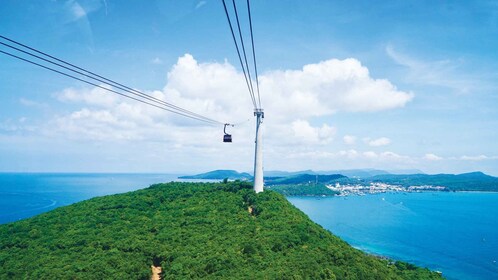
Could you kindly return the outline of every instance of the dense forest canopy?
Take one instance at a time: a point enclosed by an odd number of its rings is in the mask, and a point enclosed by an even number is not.
[[[32,218],[0,226],[0,279],[151,279],[151,265],[161,266],[163,279],[207,278],[254,279],[439,279],[439,274],[406,263],[394,262],[368,255],[352,247],[315,223],[291,204],[281,195],[272,191],[255,194],[247,183],[231,182],[227,183],[178,183],[158,184],[142,190],[127,193],[95,198],[51,211]]]

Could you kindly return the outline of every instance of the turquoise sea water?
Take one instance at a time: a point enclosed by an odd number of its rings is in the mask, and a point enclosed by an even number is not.
[[[449,193],[432,193],[394,193],[359,196],[321,198],[297,197],[289,198],[290,202],[310,216],[310,218],[346,241],[353,246],[367,252],[405,261],[440,271],[449,279],[498,279],[498,193],[471,193],[467,192]]]
[[[72,174],[66,173],[62,174],[38,173],[0,173],[0,224],[15,221],[36,215],[56,208],[62,206],[71,204],[83,200],[98,196],[126,192],[148,187],[150,184],[173,181],[179,175],[163,174]]]

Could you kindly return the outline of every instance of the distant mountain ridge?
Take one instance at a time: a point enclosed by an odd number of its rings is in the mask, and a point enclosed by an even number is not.
[[[421,186],[425,185],[442,186],[452,191],[498,191],[498,177],[491,176],[478,171],[474,172],[459,174],[438,174],[432,175],[420,173],[416,174],[393,174],[383,170],[371,169],[355,169],[351,170],[323,171],[304,170],[295,172],[277,171],[271,171],[265,172],[265,184],[269,186],[282,185],[293,185],[314,183],[325,184],[329,184],[336,181],[341,183],[352,184],[357,184],[384,183],[394,185],[399,185],[407,187],[412,186]],[[234,170],[215,170],[210,172],[189,176],[183,176],[178,178],[183,179],[207,179],[222,180],[226,178],[233,180],[252,180],[252,176],[248,173],[244,172],[240,173]],[[410,170],[415,172],[418,170]]]
[[[408,186],[414,186],[427,185],[442,186],[446,187],[450,190],[459,191],[498,191],[498,178],[479,172],[469,172],[471,173],[456,174],[439,174],[431,175],[423,174],[395,175],[391,174],[387,175],[379,175],[364,179],[365,183],[374,182],[379,182],[397,185]]]
[[[325,175],[340,174],[349,177],[362,178],[366,178],[378,175],[389,174],[425,174],[420,170],[416,169],[398,170],[391,170],[367,169],[348,169],[344,170],[335,170],[321,171],[305,170],[293,172],[281,171],[265,171],[263,175],[270,177],[284,177],[298,175],[302,174],[321,175]]]
[[[244,172],[240,173],[234,170],[215,170],[208,172],[205,173],[194,175],[177,177],[180,179],[211,179],[215,180],[217,179],[222,180],[226,178],[232,180],[248,180],[253,178],[250,174]]]
[[[391,174],[399,174],[403,171],[407,172],[403,174],[423,174],[423,172],[419,170],[395,170],[389,171],[374,169],[351,169],[349,170],[338,170],[320,171],[306,170],[290,172],[288,171],[265,171],[264,176],[268,178],[271,177],[288,177],[305,174],[308,175],[329,175],[340,174],[349,177],[366,178],[378,175]],[[209,172],[193,175],[189,175],[178,177],[181,179],[219,179],[221,180],[227,178],[232,180],[241,179],[252,179],[252,174],[245,172],[240,173],[234,170],[214,170]]]
[[[340,174],[325,175],[311,174],[301,174],[292,176],[284,177],[265,177],[265,185],[281,185],[296,184],[311,183],[315,183],[326,184],[339,179],[349,178],[345,176]]]

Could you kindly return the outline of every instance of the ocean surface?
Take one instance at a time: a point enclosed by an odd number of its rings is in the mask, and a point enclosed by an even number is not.
[[[498,279],[498,193],[468,192],[447,193],[441,192],[427,192],[425,193],[392,193],[358,196],[319,198],[301,197],[288,198],[290,202],[307,214],[311,219],[357,248],[370,253],[389,257],[397,260],[401,260],[442,272],[447,279]]]
[[[104,174],[60,173],[56,174],[46,173],[0,173],[0,224],[11,222],[33,216],[63,206],[94,197],[131,191],[148,187],[152,184],[166,182],[175,181],[178,175],[166,174]]]

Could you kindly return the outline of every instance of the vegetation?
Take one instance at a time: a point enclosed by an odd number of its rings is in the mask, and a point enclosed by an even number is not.
[[[328,188],[323,184],[316,184],[312,183],[312,184],[288,185],[281,185],[267,186],[267,189],[273,190],[286,196],[332,196],[337,194],[339,192],[333,191]]]
[[[234,279],[437,279],[441,277],[436,273],[401,262],[393,262],[368,255],[351,247],[346,243],[314,223],[304,214],[288,202],[283,196],[272,191],[255,194],[249,184],[238,182],[206,184],[182,183],[158,184],[146,189],[128,193],[95,198],[51,211],[32,218],[0,226],[0,279],[151,279],[151,265],[162,266],[164,279],[213,278]]]
[[[308,174],[301,174],[287,177],[265,177],[265,185],[283,185],[310,184],[319,183],[324,184],[333,182],[339,179],[348,178],[344,176],[339,174],[326,175]]]
[[[473,172],[471,173],[467,173],[455,175],[451,174],[446,174],[428,175],[424,174],[402,175],[378,175],[364,180],[365,183],[375,182],[379,182],[396,185],[409,186],[419,186],[424,185],[443,186],[453,191],[498,191],[498,178],[487,175],[481,172]]]

